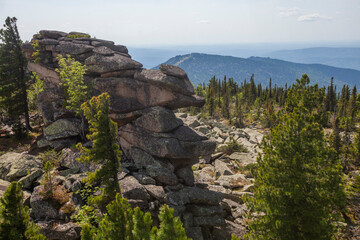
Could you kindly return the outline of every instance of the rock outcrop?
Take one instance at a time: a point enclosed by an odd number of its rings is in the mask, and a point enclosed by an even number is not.
[[[38,106],[44,119],[45,125],[43,137],[38,143],[39,148],[50,147],[63,150],[64,156],[60,163],[67,166],[61,174],[73,174],[86,171],[86,167],[76,164],[77,155],[65,147],[69,147],[81,139],[80,122],[71,111],[65,109],[64,104],[65,98],[60,79],[55,69],[58,68],[57,55],[69,55],[85,65],[87,70],[84,79],[86,84],[91,85],[91,95],[95,96],[103,92],[108,92],[111,98],[110,117],[119,125],[119,141],[123,154],[122,172],[119,173],[119,177],[122,193],[133,206],[137,206],[156,215],[161,205],[165,203],[175,208],[177,214],[183,221],[189,236],[195,239],[207,239],[214,227],[226,225],[221,206],[222,194],[197,187],[191,165],[198,163],[200,158],[209,160],[216,146],[215,142],[208,139],[204,134],[184,125],[182,121],[174,115],[173,110],[191,106],[201,106],[205,103],[204,99],[194,94],[194,89],[185,72],[176,66],[161,65],[159,70],[151,70],[143,69],[141,64],[131,58],[126,47],[110,41],[87,37],[77,37],[85,34],[43,30],[34,36],[31,42],[38,41],[38,46],[35,50],[31,43],[25,43],[22,47],[29,61],[28,70],[36,73],[44,83],[44,90],[39,96]],[[68,176],[62,178],[63,184],[68,191],[78,190],[82,183]],[[60,212],[52,211],[47,218],[42,213],[33,214],[37,220],[64,220],[59,216]],[[31,205],[40,209],[42,200],[38,194],[38,186],[31,199]],[[49,231],[45,229],[44,233],[51,239],[59,235],[58,230]],[[72,198],[74,203],[80,203],[75,194]],[[38,51],[38,58],[35,64],[34,51]],[[76,231],[72,231],[76,237]]]

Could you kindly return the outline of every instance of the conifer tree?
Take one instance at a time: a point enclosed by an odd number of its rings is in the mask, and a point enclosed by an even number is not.
[[[102,93],[101,95],[93,97],[91,100],[82,104],[81,108],[90,125],[90,134],[86,137],[93,142],[92,148],[88,149],[84,147],[79,142],[78,147],[82,153],[79,161],[88,163],[93,162],[98,163],[103,162],[103,166],[99,169],[89,174],[88,177],[89,182],[101,181],[106,187],[102,189],[102,195],[93,198],[93,202],[99,204],[107,203],[115,199],[116,193],[120,193],[120,188],[117,174],[120,167],[120,160],[121,152],[117,140],[117,124],[109,118],[110,98],[109,93]]]
[[[16,132],[18,137],[22,137],[23,133],[23,127],[20,120],[21,115],[25,117],[25,127],[27,132],[31,130],[29,118],[27,99],[27,86],[29,79],[26,75],[26,66],[27,64],[26,59],[21,49],[22,42],[19,35],[16,23],[17,20],[14,16],[13,18],[7,17],[4,25],[4,29],[0,29],[0,39],[2,42],[0,45],[0,108],[3,108],[12,119],[16,120],[17,130]]]
[[[126,199],[117,194],[114,201],[107,206],[107,212],[99,224],[99,229],[97,233],[97,239],[102,239],[125,240],[132,239],[132,232],[134,227],[133,220],[132,215],[133,217],[133,211]],[[150,232],[150,229],[147,230]]]
[[[345,196],[342,181],[342,169],[338,158],[334,150],[328,146],[320,124],[315,121],[315,117],[312,112],[311,95],[311,90],[308,86],[309,80],[306,75],[291,88],[286,104],[287,113],[282,116],[282,123],[272,129],[269,137],[263,141],[264,156],[258,158],[259,167],[255,177],[255,183],[254,198],[248,200],[248,206],[253,210],[265,213],[264,217],[260,214],[250,225],[250,230],[249,239],[284,239],[288,240],[309,239],[332,239],[335,231],[334,221],[339,218],[339,213],[345,204]]]
[[[159,218],[161,222],[160,224],[160,228],[159,229],[155,231],[155,239],[158,240],[187,240],[186,234],[179,217],[174,217],[174,209],[169,208],[166,204],[160,208]]]
[[[66,101],[66,108],[75,112],[78,116],[82,116],[83,111],[81,107],[82,103],[87,100],[87,87],[84,83],[83,75],[84,75],[86,71],[86,67],[79,62],[67,55],[65,59],[61,54],[56,58],[58,59],[59,69],[55,69],[59,74],[62,81],[61,84],[64,88]]]
[[[39,233],[39,229],[31,222],[29,217],[28,208],[23,206],[23,195],[22,190],[21,183],[16,182],[12,182],[6,190],[4,197],[0,199],[1,206],[0,211],[0,239],[6,239],[29,240],[44,240],[46,239],[43,235]]]

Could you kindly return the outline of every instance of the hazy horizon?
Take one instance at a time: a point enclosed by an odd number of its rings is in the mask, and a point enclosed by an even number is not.
[[[284,44],[322,46],[327,44],[341,46],[352,44],[360,46],[360,1],[356,0],[320,0],[316,1],[304,0],[246,0],[242,1],[230,0],[199,0],[195,1],[185,0],[151,0],[125,0],[121,1],[109,0],[100,2],[93,0],[79,0],[75,1],[65,0],[59,2],[55,1],[39,0],[30,1],[24,0],[0,0],[0,21],[3,22],[7,16],[17,16],[19,32],[23,40],[30,40],[33,34],[43,29],[66,31],[79,31],[88,33],[99,38],[112,40],[117,43],[132,47],[152,47],[160,46],[164,48],[172,47],[246,44],[257,44],[259,48],[264,44]]]

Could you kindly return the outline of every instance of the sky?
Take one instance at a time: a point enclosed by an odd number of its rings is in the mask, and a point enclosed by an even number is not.
[[[18,19],[17,23],[22,40],[30,40],[32,35],[43,29],[66,31],[74,31],[86,32],[98,38],[112,40],[119,44],[138,47],[152,46],[189,45],[234,44],[269,43],[308,43],[317,42],[360,43],[360,0],[100,0],[63,0],[59,1],[51,0],[0,0],[0,21],[3,23],[7,16],[14,16]]]

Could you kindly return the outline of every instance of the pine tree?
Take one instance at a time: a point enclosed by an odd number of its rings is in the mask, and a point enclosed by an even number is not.
[[[114,201],[107,205],[107,212],[103,217],[99,224],[98,228],[89,224],[84,224],[81,232],[82,240],[100,239],[117,240],[191,240],[186,237],[185,231],[179,218],[180,217],[174,217],[174,209],[169,208],[165,205],[160,208],[159,218],[160,220],[160,224],[159,228],[155,227],[152,228],[152,221],[150,213],[143,213],[138,207],[133,210],[126,199],[117,194]]]
[[[160,224],[160,228],[157,230],[155,230],[155,239],[158,240],[187,240],[186,234],[179,217],[174,217],[174,209],[169,208],[166,204],[160,208],[159,218],[161,222]]]
[[[294,98],[287,102],[287,114],[282,115],[282,123],[272,129],[269,137],[263,141],[264,156],[258,158],[259,167],[255,177],[255,183],[254,198],[248,201],[248,206],[253,210],[265,213],[264,217],[260,214],[250,225],[250,230],[249,239],[284,239],[288,240],[309,239],[332,239],[335,231],[334,221],[339,218],[339,213],[345,204],[345,195],[342,183],[342,169],[337,155],[333,149],[329,147],[326,141],[320,124],[315,121],[315,117],[312,112],[311,95],[305,96],[312,92],[308,86],[309,80],[306,75],[290,89],[289,96]]]
[[[23,127],[20,119],[22,115],[25,117],[25,127],[27,132],[31,130],[29,118],[27,99],[27,86],[29,79],[26,75],[26,66],[27,64],[26,59],[21,49],[22,42],[19,35],[16,23],[17,20],[14,16],[13,18],[7,17],[4,25],[4,29],[0,29],[0,39],[2,42],[0,45],[0,108],[3,108],[12,119],[16,120],[17,130],[16,132],[18,137],[22,137],[23,133]]]
[[[120,188],[117,174],[120,167],[120,160],[121,152],[117,140],[117,124],[109,118],[110,98],[109,93],[102,93],[101,95],[93,97],[92,99],[87,102],[82,104],[81,108],[90,125],[91,134],[86,137],[93,142],[92,148],[88,149],[84,147],[79,142],[78,147],[82,153],[79,161],[88,163],[93,162],[98,163],[102,162],[103,164],[101,168],[89,174],[88,177],[89,182],[101,181],[106,187],[102,189],[102,195],[93,198],[93,202],[99,204],[107,203],[115,199],[116,193],[120,193]]]
[[[151,236],[151,227],[152,223],[151,214],[148,212],[144,214],[140,209],[141,208],[137,207],[134,209],[133,220],[133,228],[132,233],[134,237],[135,240],[150,240]]]
[[[12,182],[6,190],[4,197],[0,199],[1,206],[0,211],[0,239],[35,240],[44,240],[46,239],[43,235],[39,233],[39,229],[30,220],[28,212],[28,208],[23,206],[23,195],[22,190],[21,183],[16,182]]]
[[[84,83],[83,75],[84,75],[86,71],[86,67],[79,62],[67,55],[65,59],[62,55],[58,55],[57,60],[58,58],[59,69],[55,70],[60,74],[61,84],[63,87],[65,92],[66,104],[66,108],[75,112],[78,116],[82,116],[83,111],[81,107],[82,103],[87,100],[87,87]]]
[[[99,224],[99,229],[97,233],[97,239],[126,240],[131,239],[135,239],[132,237],[132,233],[134,226],[132,217],[133,215],[133,211],[126,199],[117,194],[114,201],[107,206],[107,214],[105,214],[102,220]],[[150,231],[150,229],[147,230]]]

